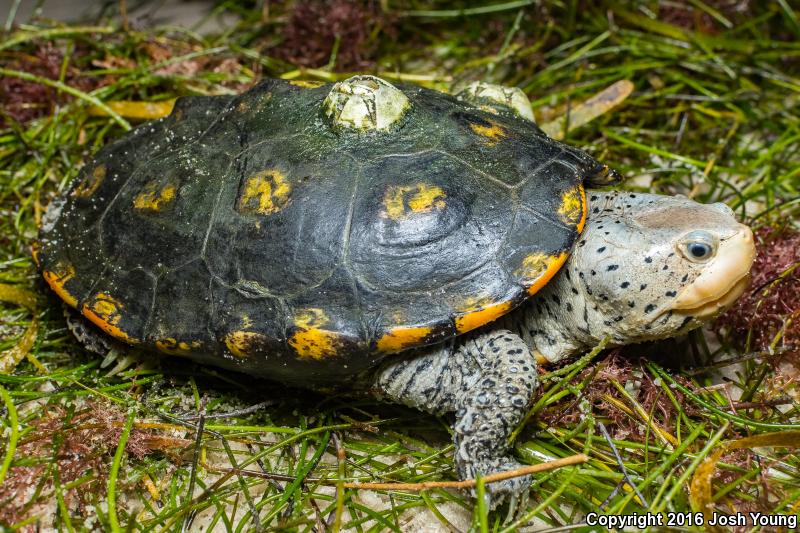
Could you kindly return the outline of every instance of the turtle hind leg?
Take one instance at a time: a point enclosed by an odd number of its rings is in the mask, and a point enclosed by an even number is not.
[[[379,369],[374,382],[378,395],[391,400],[438,414],[456,412],[456,420],[454,428],[455,455],[454,461],[460,479],[473,479],[479,474],[486,475],[522,467],[511,455],[509,437],[531,405],[538,380],[537,365],[530,349],[519,336],[505,330],[496,330],[469,337],[455,347],[448,345],[412,358],[389,363]],[[524,500],[532,480],[531,476],[522,476],[486,485],[492,509],[508,498],[513,505],[520,497]]]
[[[74,309],[65,305],[64,310],[65,321],[68,329],[82,347],[88,351],[104,357],[100,367],[105,368],[116,362],[116,365],[106,374],[110,376],[123,371],[139,360],[137,356],[127,347],[115,341],[103,333],[93,324]]]

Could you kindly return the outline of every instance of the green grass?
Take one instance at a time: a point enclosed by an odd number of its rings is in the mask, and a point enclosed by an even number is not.
[[[630,190],[686,194],[702,202],[723,201],[756,228],[799,228],[800,192],[800,25],[789,1],[751,2],[745,14],[727,7],[731,2],[546,2],[484,2],[381,2],[370,10],[360,31],[336,39],[335,52],[318,64],[306,65],[289,29],[302,35],[303,22],[291,17],[290,7],[277,5],[241,7],[238,2],[220,2],[216,10],[240,15],[239,25],[221,34],[201,36],[186,27],[124,31],[103,19],[70,26],[43,19],[15,26],[0,39],[0,82],[7,92],[13,79],[21,104],[0,109],[0,281],[37,294],[34,312],[11,304],[0,306],[0,350],[12,348],[36,315],[40,325],[31,352],[47,373],[26,359],[0,380],[0,523],[14,530],[37,525],[69,531],[98,527],[110,530],[180,530],[206,520],[221,530],[400,530],[410,511],[428,510],[430,519],[447,526],[453,504],[472,514],[476,530],[511,531],[534,519],[554,527],[579,523],[590,510],[612,513],[690,511],[688,484],[710,453],[726,440],[763,433],[800,431],[800,393],[786,373],[747,333],[732,337],[695,333],[684,343],[663,345],[592,354],[546,375],[535,405],[515,439],[516,454],[529,463],[586,452],[589,463],[537,475],[528,506],[506,522],[505,509],[488,513],[464,494],[442,490],[386,492],[380,497],[341,487],[341,480],[417,482],[454,479],[449,421],[373,401],[315,395],[177,361],[140,360],[112,374],[68,336],[58,303],[41,284],[28,252],[43,207],[60,192],[98,148],[136,124],[105,106],[114,100],[161,101],[187,94],[233,94],[264,76],[333,80],[361,70],[446,90],[475,79],[520,86],[531,99],[538,119],[544,123],[617,80],[630,79],[637,87],[626,103],[565,137],[623,172]],[[797,513],[800,508],[800,466],[795,449],[763,447],[724,455],[710,493],[715,509]],[[712,385],[713,360],[741,362],[726,387],[745,393],[733,411],[725,388]],[[784,330],[800,319],[796,308],[783,309]],[[777,336],[772,351],[799,359]],[[644,500],[627,484],[620,463]],[[653,362],[639,362],[638,355],[651,355]],[[217,416],[244,408],[236,417]],[[247,411],[268,398],[273,403]]]

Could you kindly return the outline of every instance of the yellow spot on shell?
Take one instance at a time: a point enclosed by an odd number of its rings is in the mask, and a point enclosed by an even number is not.
[[[169,183],[159,188],[159,183],[155,181],[150,181],[145,186],[143,190],[133,199],[133,208],[140,210],[145,210],[159,212],[165,207],[172,203],[176,195],[177,189],[176,185]]]
[[[91,172],[87,173],[81,181],[75,188],[72,193],[73,197],[84,198],[90,198],[102,183],[106,176],[106,167],[102,164],[98,164]]]
[[[110,295],[106,293],[99,293],[94,296],[91,302],[84,304],[82,314],[105,332],[113,337],[133,345],[139,341],[132,338],[118,327],[124,307],[120,302]]]
[[[424,339],[432,333],[432,328],[423,326],[421,327],[398,327],[390,330],[377,341],[377,348],[380,352],[391,353],[403,350],[407,348],[419,345]]]
[[[73,265],[65,262],[58,262],[52,270],[46,270],[42,273],[44,278],[54,292],[66,303],[72,307],[78,307],[77,299],[66,290],[65,285],[75,274],[75,269]]]
[[[294,323],[299,330],[288,340],[288,344],[294,348],[300,358],[319,360],[336,355],[341,343],[341,338],[337,333],[320,328],[328,323],[329,319],[322,309],[312,308],[304,310],[296,315]]]
[[[310,89],[311,88],[317,88],[325,84],[318,81],[300,80],[293,80],[288,83],[294,86]]]
[[[502,138],[506,136],[506,132],[505,129],[493,120],[489,120],[489,126],[474,123],[470,124],[471,129],[477,134],[487,139],[484,141],[487,146],[494,146]]]
[[[486,324],[504,315],[510,311],[512,307],[512,301],[493,303],[483,300],[473,302],[468,301],[467,306],[461,310],[466,312],[463,315],[456,317],[455,321],[457,332],[462,333],[470,331]]]
[[[174,338],[170,337],[156,341],[155,344],[157,349],[162,352],[171,355],[187,355],[201,347],[201,343],[198,341],[185,342],[187,341],[178,341]]]
[[[33,241],[30,248],[31,254],[32,259],[36,266],[40,265],[39,253],[40,247],[38,241]]]
[[[401,219],[411,213],[429,212],[435,209],[443,209],[446,205],[445,201],[446,195],[445,191],[440,187],[423,183],[410,186],[391,186],[387,189],[383,200],[385,217],[395,220]]]
[[[266,341],[266,337],[260,333],[248,331],[235,331],[228,334],[225,338],[225,343],[228,349],[235,357],[246,358],[250,356],[254,345],[260,344]]]
[[[255,214],[268,215],[280,211],[288,205],[290,198],[291,186],[284,176],[280,171],[274,169],[263,171],[248,177],[243,185],[236,207],[237,211],[244,214]]]
[[[578,231],[582,231],[586,216],[586,209],[585,192],[582,185],[577,186],[568,190],[563,193],[560,206],[558,210],[558,214],[563,222],[570,225],[574,225],[578,227]]]
[[[552,256],[539,252],[534,252],[525,257],[520,268],[515,273],[528,287],[528,293],[532,295],[539,291],[558,271],[566,260],[568,256],[567,252]]]

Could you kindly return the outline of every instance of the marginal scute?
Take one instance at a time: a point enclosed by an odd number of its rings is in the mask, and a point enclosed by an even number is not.
[[[410,347],[418,345],[434,331],[431,327],[423,326],[417,327],[399,327],[391,329],[377,340],[377,347],[378,351],[384,353],[394,353]]]
[[[329,318],[323,310],[316,308],[302,310],[295,316],[294,323],[298,330],[289,340],[288,344],[293,347],[299,358],[319,360],[336,355],[338,350],[342,343],[339,335],[335,332],[321,328],[329,323]]]
[[[501,110],[508,111],[531,122],[535,120],[529,101],[523,91],[516,87],[509,87],[477,81],[470,84],[457,94],[458,98],[482,108],[487,107],[496,111]]]
[[[171,337],[166,338],[155,341],[156,348],[163,353],[170,355],[187,356],[192,352],[200,349],[203,344],[199,341],[179,341]]]
[[[69,280],[73,278],[76,272],[75,268],[72,264],[64,262],[58,262],[52,270],[43,270],[43,277],[54,292],[66,303],[72,307],[77,307],[78,303],[76,298],[66,290],[65,285]]]
[[[266,340],[265,336],[257,332],[238,330],[227,334],[224,340],[226,347],[231,354],[242,359],[252,356],[253,346]]]
[[[138,340],[131,337],[119,327],[119,323],[122,318],[122,313],[124,310],[124,305],[116,299],[109,293],[96,293],[90,301],[83,305],[82,314],[109,335],[119,340],[132,344],[138,343]]]
[[[581,231],[586,217],[586,207],[585,192],[582,184],[563,192],[561,200],[561,204],[557,212],[563,222],[570,225],[579,226],[579,231]]]
[[[504,301],[506,302],[488,303],[476,303],[467,307],[462,315],[457,316],[455,319],[456,330],[460,333],[465,333],[484,325],[506,314],[513,308],[513,301]]]
[[[527,286],[527,290],[530,295],[534,294],[550,280],[558,271],[567,259],[568,254],[566,251],[556,255],[549,255],[539,252],[534,252],[526,256],[523,260],[522,264],[515,274],[522,279],[523,283]]]
[[[323,103],[323,111],[335,129],[348,129],[360,131],[391,131],[399,122],[411,107],[410,100],[401,91],[391,84],[375,76],[359,75],[335,84]]]

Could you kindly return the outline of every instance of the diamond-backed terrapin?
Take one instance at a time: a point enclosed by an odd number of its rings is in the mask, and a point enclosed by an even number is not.
[[[726,306],[742,291],[753,256],[752,234],[723,205],[704,206],[685,199],[626,193],[592,193],[587,201],[584,186],[613,183],[618,175],[580,150],[547,138],[533,122],[529,104],[520,90],[475,83],[457,97],[413,86],[396,87],[373,76],[357,76],[333,85],[266,80],[240,96],[180,98],[169,117],[143,125],[99,151],[45,218],[36,255],[45,280],[62,299],[95,325],[79,329],[84,339],[96,327],[112,338],[143,350],[179,356],[299,386],[367,388],[379,396],[436,413],[455,412],[455,466],[463,479],[518,466],[509,455],[508,436],[530,405],[537,382],[536,361],[554,361],[579,352],[607,337],[618,345],[687,332]],[[529,477],[489,484],[494,503],[529,486]]]

